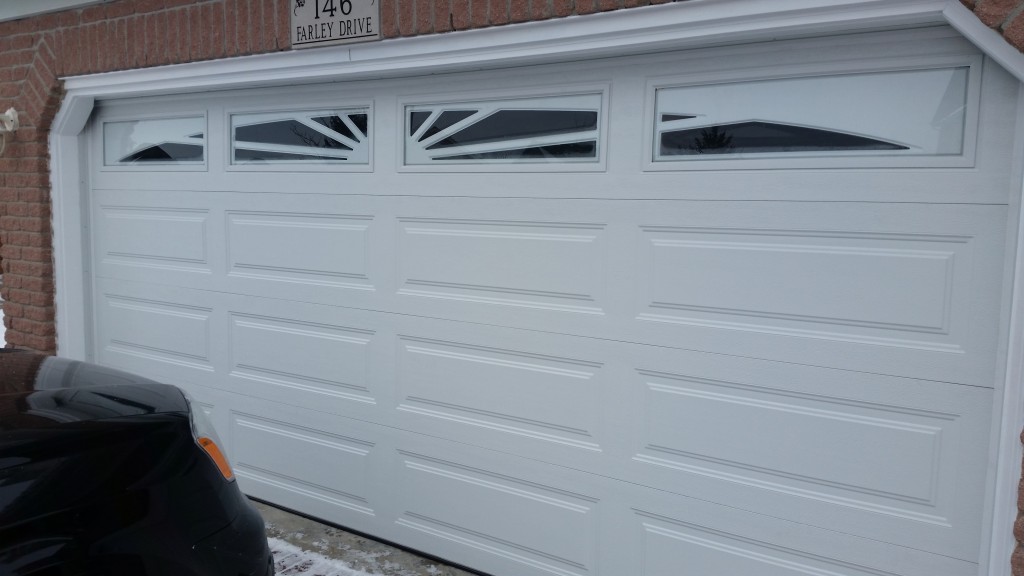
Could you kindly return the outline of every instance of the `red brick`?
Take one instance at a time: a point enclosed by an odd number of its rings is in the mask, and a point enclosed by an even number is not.
[[[53,292],[53,281],[52,277],[44,278],[38,277],[22,276],[22,289],[32,292]]]
[[[280,3],[273,0],[262,0],[262,26],[263,34],[261,34],[262,41],[261,52],[268,52],[277,50],[281,43],[281,39],[278,38],[278,30],[277,21],[281,16]]]
[[[237,24],[238,16],[238,0],[225,0],[224,4],[225,20],[224,34],[225,52],[226,56],[231,57],[239,54],[238,45],[238,34],[239,32]]]
[[[509,23],[509,0],[490,0],[488,5],[489,13],[489,20],[492,25],[501,25]]]
[[[22,158],[17,160],[11,159],[11,163],[15,164],[15,169],[19,172],[44,172],[48,170],[48,163],[46,159],[42,158]],[[4,170],[0,170],[0,172],[4,172]],[[13,170],[5,170],[8,171],[15,171]]]
[[[172,51],[174,62],[186,62],[189,56],[190,42],[189,15],[186,9],[178,9],[172,11],[175,34]]]
[[[109,46],[110,56],[109,60],[111,70],[120,70],[127,67],[127,28],[125,19],[121,19],[116,21],[112,22],[111,29],[112,38],[110,48]]]
[[[453,21],[451,0],[436,0],[433,4],[433,16],[434,32],[439,33],[450,32],[453,28]]]
[[[251,4],[253,0],[237,0],[236,19],[237,34],[236,38],[239,54],[248,54],[252,53],[251,40]]]
[[[42,188],[25,188],[27,189],[15,190],[16,196],[16,201],[31,203],[49,203],[50,199],[50,194],[48,189]],[[47,168],[43,170],[49,170]]]
[[[530,19],[536,21],[550,18],[552,13],[552,6],[550,0],[529,0],[530,6]]]
[[[135,12],[135,6],[133,1],[120,0],[106,4],[106,15],[107,19],[116,19],[128,16]]]
[[[30,262],[17,260],[9,263],[8,270],[10,274],[39,278],[52,275],[51,267],[50,263]]]
[[[290,16],[286,9],[286,5],[281,4],[276,13],[275,20],[275,26],[277,43],[276,48],[281,50],[291,48]]]
[[[81,12],[77,10],[66,10],[58,13],[59,17],[59,25],[63,28],[71,28],[79,25],[81,21]]]
[[[6,50],[28,50],[34,48],[39,38],[37,34],[19,34],[7,38],[7,45]]]
[[[621,8],[622,7],[621,0],[598,0],[598,9],[601,11],[609,11]]]
[[[45,14],[38,17],[38,30],[43,31],[52,31],[58,29],[60,26],[60,12],[55,12],[53,13]]]
[[[402,36],[409,36],[415,34],[415,7],[414,0],[398,0],[399,5],[398,12],[399,31]]]
[[[1019,0],[981,0],[977,5],[974,11],[981,21],[990,27],[996,28],[1003,23],[1007,17],[1019,4]]]
[[[1019,545],[1011,555],[1010,563],[1013,576],[1024,576],[1024,550]]]
[[[1012,45],[1021,51],[1024,51],[1024,11],[1010,21],[1005,27],[1003,31],[1004,38]]]
[[[192,4],[196,3],[197,0],[165,0],[163,5],[167,8],[175,8]]]
[[[266,30],[264,19],[263,20],[262,0],[251,0],[249,10],[249,28],[245,32],[249,37],[249,53],[259,53],[263,51],[263,44],[262,37]]]
[[[399,36],[398,17],[397,11],[398,9],[398,0],[381,0],[381,35],[385,38],[391,38]],[[468,3],[468,0],[455,0],[456,2],[461,1]]]
[[[489,4],[488,0],[470,0],[471,28],[480,28],[488,26],[490,22],[489,13]]]
[[[223,3],[219,2],[210,2],[204,6],[204,33],[207,37],[207,43],[206,52],[208,57],[213,58],[222,58],[224,54],[224,24]]]
[[[164,0],[135,0],[135,13],[147,13],[162,10],[166,7]]]
[[[106,18],[106,7],[102,5],[96,5],[85,8],[81,12],[81,22],[84,24],[94,23],[102,20]]]
[[[43,307],[25,306],[22,316],[27,319],[43,323],[47,323],[53,319],[53,310],[49,307]]]
[[[530,4],[529,0],[510,0],[509,13],[509,18],[511,22],[523,22],[529,20],[532,16],[530,12]]]
[[[415,12],[416,16],[415,25],[415,34],[427,34],[433,32],[433,4],[434,0],[416,0],[415,5]]]
[[[18,248],[20,254],[18,257],[27,261],[38,262],[52,263],[52,250],[48,248]]]
[[[93,70],[97,72],[104,71],[103,65],[105,58],[105,52],[108,40],[104,35],[106,30],[106,26],[104,22],[94,24],[90,25],[91,31],[91,41],[90,52],[92,59]]]
[[[198,5],[188,7],[189,19],[190,39],[189,58],[195,60],[199,60],[203,59],[202,20],[202,7]]]
[[[597,11],[597,0],[576,0],[575,13],[581,15],[593,13]]]

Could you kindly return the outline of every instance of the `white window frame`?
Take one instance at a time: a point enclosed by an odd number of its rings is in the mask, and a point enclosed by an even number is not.
[[[643,160],[645,172],[712,170],[892,168],[973,168],[975,163],[981,87],[982,58],[978,56],[941,56],[933,58],[900,58],[864,63],[847,62],[801,66],[782,66],[767,72],[752,73],[748,70],[731,70],[701,75],[671,76],[651,78],[647,81],[644,118],[645,131]],[[657,134],[656,99],[658,90],[699,86],[733,84],[742,90],[743,83],[770,80],[894,72],[951,68],[968,68],[968,75],[962,149],[960,153],[945,155],[883,152],[769,153],[725,154],[706,157],[696,156],[681,156],[676,159],[656,159]]]
[[[105,153],[98,154],[93,163],[97,170],[107,172],[209,172],[211,144],[211,124],[208,110],[204,108],[177,110],[171,113],[162,115],[154,113],[140,114],[102,114],[97,118],[96,145],[98,150],[105,151],[105,132],[107,124],[126,122],[194,118],[201,118],[204,126],[203,146],[204,150],[202,161],[168,161],[146,162],[130,164],[106,164]]]
[[[229,172],[373,172],[376,127],[373,100],[340,100],[328,103],[322,101],[303,98],[301,107],[289,108],[266,106],[224,107],[223,111],[225,128],[224,171]],[[368,116],[368,132],[367,137],[368,157],[367,162],[336,162],[316,160],[307,160],[277,161],[265,163],[236,163],[234,159],[234,130],[232,126],[232,120],[235,115],[289,113],[317,113],[332,114],[356,109],[365,110]]]
[[[550,87],[535,89],[490,90],[469,94],[462,92],[398,97],[395,114],[397,130],[396,142],[401,144],[401,149],[396,152],[396,172],[448,173],[511,172],[606,172],[608,141],[608,101],[610,88],[609,84],[569,84],[557,92],[552,92]],[[478,102],[541,99],[550,97],[581,96],[600,95],[600,104],[598,109],[597,142],[597,154],[595,159],[516,160],[440,161],[435,164],[407,163],[406,158],[406,147],[409,139],[406,112],[407,108],[421,106],[443,106],[447,108],[471,107]]]

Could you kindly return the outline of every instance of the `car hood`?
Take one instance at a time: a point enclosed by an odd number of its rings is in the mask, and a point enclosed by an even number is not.
[[[159,413],[187,413],[189,408],[183,394],[176,388],[117,370],[88,363],[18,351],[1,350],[0,355],[0,431],[51,428],[73,422],[91,421]]]

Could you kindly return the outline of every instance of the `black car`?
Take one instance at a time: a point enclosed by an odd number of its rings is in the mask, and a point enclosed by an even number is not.
[[[238,488],[217,437],[202,411],[178,388],[92,364],[3,349],[0,353],[0,576],[131,575],[204,576],[273,575],[273,567],[262,520]]]

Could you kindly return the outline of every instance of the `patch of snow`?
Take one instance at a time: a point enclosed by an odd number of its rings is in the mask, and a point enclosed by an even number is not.
[[[4,317],[2,307],[2,300],[0,300],[0,347],[6,347],[5,334],[5,327],[3,323]]]
[[[315,552],[306,551],[282,540],[274,538],[268,538],[270,549],[274,557],[277,576],[375,576],[370,573],[355,569],[339,560],[328,558]]]

